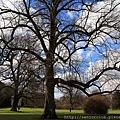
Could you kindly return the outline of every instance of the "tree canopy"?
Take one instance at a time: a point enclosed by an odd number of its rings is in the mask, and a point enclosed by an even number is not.
[[[119,16],[120,12],[120,4],[119,0],[108,0],[104,1],[86,0],[9,0],[3,0],[0,3],[0,18],[1,22],[0,27],[0,47],[1,63],[8,59],[13,52],[18,51],[23,51],[33,55],[44,65],[45,72],[41,75],[40,79],[44,81],[46,85],[46,90],[45,88],[46,95],[44,113],[42,117],[45,118],[57,118],[55,111],[54,90],[55,86],[60,87],[66,89],[73,87],[80,90],[84,93],[89,96],[97,94],[108,93],[115,91],[120,89],[120,78],[119,74],[120,68],[120,47],[120,20]],[[99,92],[92,93],[88,90],[96,88]],[[108,90],[104,87],[110,83],[111,85]]]

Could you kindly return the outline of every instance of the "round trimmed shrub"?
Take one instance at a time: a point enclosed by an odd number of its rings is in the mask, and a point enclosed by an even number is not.
[[[83,109],[85,114],[107,114],[109,107],[102,97],[100,96],[94,96],[92,97],[91,97],[86,100],[85,101],[83,105]]]

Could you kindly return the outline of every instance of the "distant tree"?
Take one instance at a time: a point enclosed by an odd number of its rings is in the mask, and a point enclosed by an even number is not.
[[[120,92],[118,91],[117,91],[113,93],[112,96],[112,109],[120,109]]]
[[[70,97],[70,93],[68,92],[66,92],[60,99],[56,100],[56,105],[58,108],[69,109],[71,108],[71,110],[74,109],[82,109],[82,106],[83,102],[86,98],[87,97],[80,92],[72,93]]]
[[[0,90],[6,85],[0,81]]]
[[[54,92],[55,86],[68,87],[73,87],[80,90],[85,94],[89,96],[97,94],[109,93],[118,90],[120,83],[114,84],[111,90],[102,89],[105,84],[114,79],[110,79],[113,76],[105,72],[109,71],[115,75],[116,73],[112,71],[120,71],[119,64],[120,64],[119,55],[120,36],[119,32],[120,28],[119,15],[120,11],[119,7],[120,5],[118,0],[106,0],[101,3],[94,0],[37,0],[21,0],[19,1],[15,0],[13,4],[9,0],[6,2],[2,1],[0,7],[0,18],[1,22],[0,29],[0,48],[4,51],[7,49],[10,53],[14,51],[23,51],[33,55],[40,61],[44,64],[45,72],[42,76],[45,82],[45,91],[46,95],[44,107],[44,112],[42,116],[43,119],[53,119],[57,118],[55,110],[56,107],[54,97]],[[74,73],[79,75],[76,80],[66,80],[66,78],[61,76],[69,71],[74,68]],[[99,92],[92,94],[89,92],[89,88],[92,88],[95,87],[99,90]],[[77,61],[81,69],[77,69],[72,63],[77,60]],[[16,44],[16,36],[20,38],[18,44]],[[80,63],[84,61],[85,57],[89,57],[84,64]],[[80,70],[85,67],[89,71],[86,75],[85,69]],[[109,75],[109,79],[102,80],[99,78],[105,78]],[[92,52],[95,51],[95,54],[90,57],[90,52]],[[90,66],[92,68],[94,67],[94,72],[90,69],[87,68]],[[98,65],[97,63],[102,61],[102,65]],[[10,34],[10,37],[6,37],[6,34]],[[80,54],[82,50],[86,54]],[[57,69],[59,73],[56,71],[55,67],[59,68]],[[80,59],[76,58],[81,55]],[[9,1],[9,6],[6,5]],[[96,62],[95,66],[94,66],[94,62]]]
[[[25,52],[21,52],[17,51],[16,52],[12,52],[9,56],[7,56],[6,60],[2,63],[4,64],[0,66],[1,69],[0,74],[1,72],[1,77],[3,82],[9,82],[9,84],[7,86],[11,88],[13,91],[13,95],[12,93],[13,98],[12,102],[13,100],[11,111],[17,111],[18,104],[19,100],[23,95],[24,97],[24,92],[30,90],[32,91],[32,89],[38,89],[38,87],[34,86],[33,88],[29,89],[28,90],[28,86],[33,85],[34,81],[38,80],[39,84],[38,83],[39,87],[41,85],[38,79],[40,79],[38,68],[40,67],[39,64],[36,64],[37,61],[32,56],[28,58],[26,53]],[[31,62],[35,61],[34,62],[34,63]],[[37,74],[36,72],[37,69]]]
[[[0,83],[0,107],[10,107],[11,103],[10,99],[12,94],[13,94],[13,92],[11,88],[7,87],[7,85],[1,82]]]
[[[6,86],[7,87],[5,87],[1,90],[0,91],[0,106],[1,108],[6,107],[11,107],[11,97],[13,94],[13,90],[10,88]]]
[[[24,96],[24,105],[30,107],[42,107],[43,108],[44,107],[45,93],[44,85],[44,81],[41,81],[40,76],[39,77],[40,71],[39,74],[35,75],[35,79],[32,79],[30,83],[26,88],[24,91],[23,98]]]
[[[42,108],[44,107],[45,94],[40,92],[35,91],[37,92],[33,91],[35,92],[31,91],[33,92],[28,92],[28,91],[24,93],[23,102],[24,103],[24,107],[29,107],[33,108],[31,107],[35,108],[33,107],[37,108],[35,107]]]

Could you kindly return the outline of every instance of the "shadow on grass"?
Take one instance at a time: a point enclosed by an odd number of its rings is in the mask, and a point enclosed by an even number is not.
[[[67,114],[69,115],[58,115],[59,120],[120,120],[120,114],[116,115],[115,114],[111,114],[107,115],[109,114],[105,115],[86,115],[80,114],[82,115],[78,114],[80,115],[77,114],[75,115],[76,114],[72,115]],[[17,115],[13,114],[15,115],[9,115],[11,114],[7,115],[3,114],[5,115],[0,115],[0,120],[41,120],[40,117],[41,119],[41,115],[37,114],[37,115],[32,114],[34,115],[29,114],[25,115],[26,114],[18,114],[20,115],[16,114]]]
[[[38,115],[31,115],[27,114],[29,115],[25,115],[21,114],[23,115],[19,114],[21,115],[0,115],[0,120],[40,120],[40,117],[42,116]]]

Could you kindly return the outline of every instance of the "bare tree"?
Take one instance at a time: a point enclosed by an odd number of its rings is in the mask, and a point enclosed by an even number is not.
[[[8,86],[0,81],[0,107],[3,108],[1,107],[6,107],[10,106],[10,98],[13,92],[11,88],[7,87]]]
[[[31,88],[33,89],[28,89],[28,85],[29,86],[35,82],[32,81],[39,81],[40,77],[38,73],[39,73],[40,67],[41,66],[37,63],[36,65],[37,60],[33,57],[34,56],[28,55],[24,52],[14,51],[16,52],[11,52],[9,55],[0,67],[1,71],[0,72],[2,81],[9,84],[6,85],[11,88],[13,92],[12,99],[12,106],[11,111],[17,111],[18,103],[20,99],[20,98],[24,96],[24,92],[29,91],[34,91],[34,87]],[[39,87],[41,84],[41,80],[39,83]],[[37,88],[36,85],[35,87]]]
[[[31,1],[33,0],[24,1],[26,0],[22,0],[17,2],[13,5],[12,3],[11,8],[4,3],[1,3],[0,10],[0,17],[2,24],[0,27],[1,33],[0,44],[2,51],[8,48],[9,53],[16,50],[23,51],[27,52],[35,56],[44,64],[45,68],[45,73],[42,78],[45,80],[46,86],[46,95],[43,118],[57,118],[55,110],[54,91],[55,85],[60,85],[65,87],[70,86],[68,87],[73,87],[78,89],[85,93],[87,96],[94,95],[89,93],[88,88],[92,86],[96,86],[99,87],[96,81],[102,76],[105,72],[115,70],[120,71],[119,65],[120,61],[119,59],[113,62],[115,64],[103,66],[101,70],[85,80],[86,81],[80,79],[74,80],[68,80],[61,78],[55,78],[55,73],[54,65],[60,65],[63,67],[59,67],[62,72],[66,70],[71,71],[65,66],[70,66],[78,73],[77,69],[72,66],[71,61],[75,59],[77,54],[82,50],[88,50],[92,51],[91,47],[95,49],[101,56],[105,60],[108,49],[116,49],[117,52],[119,52],[118,46],[114,47],[114,44],[120,44],[119,40],[120,36],[119,32],[120,28],[119,9],[120,3],[116,0],[103,1],[103,7],[97,6],[102,3],[92,0],[90,2],[82,0],[37,0]],[[18,35],[21,34],[21,44],[14,44],[16,35],[20,36]],[[111,91],[102,91],[93,94],[100,94],[114,91],[118,89],[119,84]],[[5,34],[10,34],[10,37],[5,37]],[[29,39],[25,40],[25,36],[29,36]],[[28,41],[26,45],[26,40]],[[79,63],[82,61],[80,59]]]

